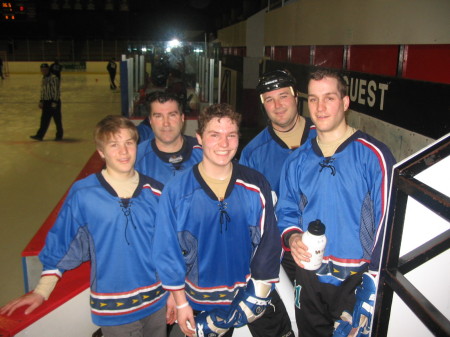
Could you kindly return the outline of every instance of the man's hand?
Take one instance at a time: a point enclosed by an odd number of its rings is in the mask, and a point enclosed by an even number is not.
[[[32,292],[10,302],[4,306],[0,310],[0,314],[3,314],[9,316],[15,311],[19,308],[23,306],[28,306],[24,313],[28,314],[32,312],[44,302],[44,297],[38,294]]]
[[[170,324],[174,324],[177,318],[177,315],[176,304],[172,293],[170,293],[167,301],[166,308],[166,323],[172,325]]]
[[[193,311],[191,306],[188,305],[177,310],[177,320],[180,328],[185,335],[189,337],[193,337],[194,336],[196,331],[195,326],[194,316]]]
[[[291,249],[291,253],[294,259],[294,260],[299,267],[304,268],[303,261],[308,262],[310,261],[310,257],[313,256],[308,252],[308,248],[302,241],[302,235],[304,234],[296,233],[291,235],[289,239],[289,248]]]

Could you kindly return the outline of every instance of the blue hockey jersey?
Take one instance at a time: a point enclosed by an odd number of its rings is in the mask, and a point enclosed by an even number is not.
[[[139,144],[138,147],[135,169],[142,174],[149,176],[165,184],[176,175],[183,171],[188,169],[202,160],[203,154],[202,148],[194,137],[184,136],[184,141],[182,149],[176,153],[165,153],[158,150],[154,139],[150,139]]]
[[[166,185],[160,201],[155,234],[154,259],[160,261],[157,268],[165,289],[172,290],[184,289],[191,306],[196,310],[209,310],[230,305],[236,293],[241,287],[245,287],[250,277],[272,283],[278,282],[281,251],[280,235],[278,231],[268,182],[259,172],[234,162],[232,176],[224,199],[220,202],[199,174],[198,165],[174,178]]]
[[[242,151],[239,162],[243,165],[248,166],[259,171],[266,177],[275,193],[279,196],[279,185],[281,169],[286,159],[295,149],[290,149],[276,134],[271,125],[264,129],[246,145]],[[306,118],[306,123],[300,143],[300,145],[304,143],[309,139],[316,137],[316,131],[314,126],[309,118]]]
[[[98,325],[119,325],[134,322],[155,312],[165,305],[167,294],[163,289],[156,273],[155,264],[151,257],[151,245],[153,241],[155,213],[163,185],[148,177],[140,175],[138,187],[131,199],[120,199],[101,174],[97,173],[75,182],[69,193],[54,225],[48,234],[45,245],[39,256],[43,266],[43,276],[53,274],[61,276],[64,271],[75,268],[85,261],[91,260],[91,294],[90,301],[93,322]]]
[[[137,124],[137,128],[139,136],[138,143],[141,143],[149,139],[153,139],[155,136],[152,128],[147,117],[138,125]]]
[[[287,159],[283,168],[280,181],[280,196],[277,206],[278,225],[282,234],[284,249],[288,251],[288,239],[293,233],[306,231],[309,223],[317,219],[321,220],[326,226],[327,243],[322,265],[316,272],[320,281],[337,285],[354,273],[368,271],[373,275],[378,272],[389,187],[392,169],[395,160],[388,148],[382,143],[361,131],[357,131],[339,147],[334,155],[330,157],[323,156],[315,138],[307,142],[297,151]]]

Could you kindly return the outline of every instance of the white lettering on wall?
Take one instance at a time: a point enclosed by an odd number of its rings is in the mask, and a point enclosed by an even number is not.
[[[367,105],[372,108],[377,107],[382,111],[384,107],[385,92],[389,90],[389,84],[385,83],[378,83],[373,80],[368,81],[365,79],[354,78],[345,76],[344,77],[349,87],[349,94],[351,102],[356,102],[362,105]]]

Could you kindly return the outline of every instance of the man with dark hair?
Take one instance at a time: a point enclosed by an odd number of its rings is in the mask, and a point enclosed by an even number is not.
[[[43,74],[39,107],[42,111],[40,125],[37,134],[29,137],[35,140],[42,141],[46,133],[52,118],[55,121],[56,131],[55,141],[59,141],[63,139],[63,131],[61,110],[60,89],[60,82],[57,76],[51,73],[48,63],[43,63],[40,67],[41,73]]]
[[[287,158],[281,174],[280,185],[280,196],[277,206],[278,225],[282,234],[283,249],[291,252],[296,263],[295,288],[296,319],[300,337],[330,337],[334,332],[335,336],[369,336],[376,288],[376,279],[378,272],[392,167],[395,162],[393,155],[385,145],[364,132],[355,129],[346,123],[345,112],[349,109],[350,99],[346,90],[346,83],[340,74],[332,70],[318,70],[310,76],[308,87],[308,105],[311,118],[316,127],[317,136],[309,140],[297,151]],[[326,226],[327,243],[321,266],[314,271],[304,269],[303,263],[310,260],[312,253],[302,240],[303,234],[308,228],[308,224],[318,219]]]
[[[204,109],[198,119],[197,139],[203,148],[203,157],[201,162],[172,179],[165,187],[160,203],[155,231],[154,259],[160,261],[158,272],[165,288],[173,293],[177,306],[177,319],[182,331],[190,337],[197,331],[197,336],[231,336],[234,328],[248,324],[253,336],[280,336],[278,330],[270,330],[258,325],[259,319],[265,312],[273,309],[270,303],[270,294],[273,284],[278,282],[281,249],[280,239],[273,207],[270,185],[261,173],[232,161],[238,149],[240,116],[229,104],[215,104]]]
[[[144,174],[151,176],[165,184],[176,175],[183,171],[188,169],[200,161],[202,157],[202,149],[194,137],[183,135],[182,132],[184,124],[184,116],[181,103],[178,97],[172,94],[161,92],[155,92],[149,96],[150,105],[149,122],[154,138],[152,137],[140,143],[138,147],[138,153],[136,163],[136,169]]]

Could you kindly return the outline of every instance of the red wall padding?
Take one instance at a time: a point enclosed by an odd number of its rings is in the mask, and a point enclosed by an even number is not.
[[[412,45],[406,46],[405,57],[406,57],[403,68],[403,77],[406,78],[418,80],[436,82],[450,84],[450,45]]]
[[[310,46],[293,46],[292,49],[291,62],[299,64],[303,64],[308,65],[310,62]]]
[[[275,49],[274,56],[274,60],[282,62],[284,61],[288,61],[288,47],[286,46],[276,46]]]
[[[399,45],[358,45],[356,46],[350,46],[348,55],[347,70],[381,75],[390,76],[397,76],[397,71],[399,56]]]
[[[327,68],[342,69],[343,62],[343,58],[344,46],[315,46],[315,54],[313,62],[313,65]]]

